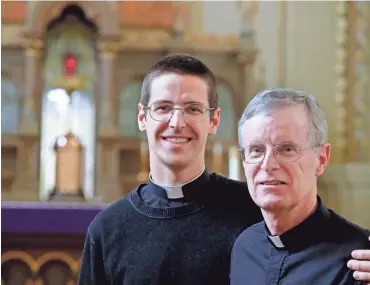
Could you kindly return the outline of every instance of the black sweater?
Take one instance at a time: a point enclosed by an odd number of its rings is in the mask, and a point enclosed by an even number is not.
[[[262,220],[260,211],[250,198],[246,183],[234,181],[218,175],[205,172],[201,177],[194,181],[187,191],[185,197],[186,203],[180,206],[163,208],[154,208],[145,203],[140,194],[156,187],[152,182],[147,185],[141,185],[127,196],[116,202],[98,214],[90,226],[87,234],[78,284],[85,285],[127,284],[132,285],[154,284],[159,285],[172,285],[229,284],[230,253],[234,242],[238,235],[247,227]]]

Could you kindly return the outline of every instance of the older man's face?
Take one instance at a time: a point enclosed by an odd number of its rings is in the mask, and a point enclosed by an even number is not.
[[[317,179],[324,171],[328,161],[330,153],[330,145],[315,148],[308,135],[310,126],[306,111],[302,105],[282,107],[273,112],[270,116],[262,115],[258,115],[246,121],[243,127],[243,141],[245,146],[245,154],[251,158],[261,156],[261,153],[265,152],[265,157],[261,162],[252,164],[250,163],[243,163],[250,193],[252,198],[259,207],[269,211],[284,210],[302,206],[309,199],[316,199],[317,189],[316,187]],[[294,158],[294,150],[303,149],[300,153],[299,159],[295,161],[290,161],[290,157]],[[272,149],[278,145],[282,145],[285,147],[277,148],[280,154],[276,155]]]

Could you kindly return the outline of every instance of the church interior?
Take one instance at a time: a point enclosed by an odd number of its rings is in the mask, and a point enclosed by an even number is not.
[[[237,122],[244,108],[256,93],[268,87],[290,87],[306,91],[317,98],[326,113],[329,129],[329,141],[332,145],[332,155],[327,171],[319,180],[319,194],[327,205],[354,223],[370,229],[370,2],[362,1],[279,1],[275,2],[253,1],[190,1],[182,2],[138,1],[1,1],[1,119],[2,285],[76,284],[82,248],[87,227],[95,215],[105,207],[130,192],[135,186],[148,180],[149,174],[148,147],[145,134],[137,128],[137,108],[143,78],[154,62],[168,54],[183,53],[192,54],[206,63],[216,75],[222,118],[217,134],[209,138],[206,151],[206,166],[209,171],[240,180],[245,180],[237,144]]]

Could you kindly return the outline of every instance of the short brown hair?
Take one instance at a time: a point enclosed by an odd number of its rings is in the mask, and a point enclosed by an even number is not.
[[[176,55],[170,55],[163,58],[154,64],[150,70],[144,78],[141,90],[141,94],[140,103],[147,107],[150,100],[151,93],[150,95],[151,84],[154,79],[159,76],[165,74],[170,73],[174,73],[184,75],[192,75],[197,76],[207,81],[208,87],[208,99],[210,108],[218,108],[218,96],[216,86],[216,80],[214,75],[210,69],[202,62],[198,59],[190,55],[186,54],[180,54]]]

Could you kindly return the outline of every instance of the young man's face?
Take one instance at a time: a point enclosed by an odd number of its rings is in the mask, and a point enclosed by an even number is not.
[[[304,207],[305,203],[316,198],[316,178],[321,175],[324,171],[328,161],[330,153],[330,145],[314,148],[308,136],[310,126],[304,106],[290,106],[288,107],[283,107],[275,111],[269,116],[262,114],[258,115],[247,120],[243,127],[243,142],[245,146],[248,146],[245,155],[249,155],[250,159],[257,157],[262,157],[261,153],[265,152],[265,157],[260,163],[243,163],[244,168],[249,190],[252,198],[259,207],[268,211],[290,210],[297,207]],[[280,149],[280,155],[276,155],[272,149],[277,145],[283,145]],[[300,157],[296,155],[294,149],[305,148],[300,153]],[[291,161],[287,161],[294,157],[298,159]]]
[[[144,110],[143,106],[139,104],[138,124],[141,131],[146,131],[148,139],[149,148],[150,152],[151,166],[161,167],[162,166],[181,169],[194,166],[197,168],[204,167],[205,146],[207,138],[209,134],[215,134],[220,120],[220,109],[217,109],[210,120],[211,113],[207,110],[203,116],[195,115],[194,116],[186,115],[180,110],[175,110],[171,118],[163,121],[154,120],[151,115],[149,110]],[[159,115],[165,117],[166,109],[170,106],[177,108],[184,108],[187,106],[202,106],[210,109],[208,98],[208,89],[207,82],[203,79],[196,76],[188,75],[181,75],[173,73],[169,73],[158,76],[152,81],[150,93],[150,100],[147,107],[158,106],[157,111]],[[197,108],[191,109],[186,109],[198,113]],[[154,109],[152,109],[152,116],[154,113]]]

